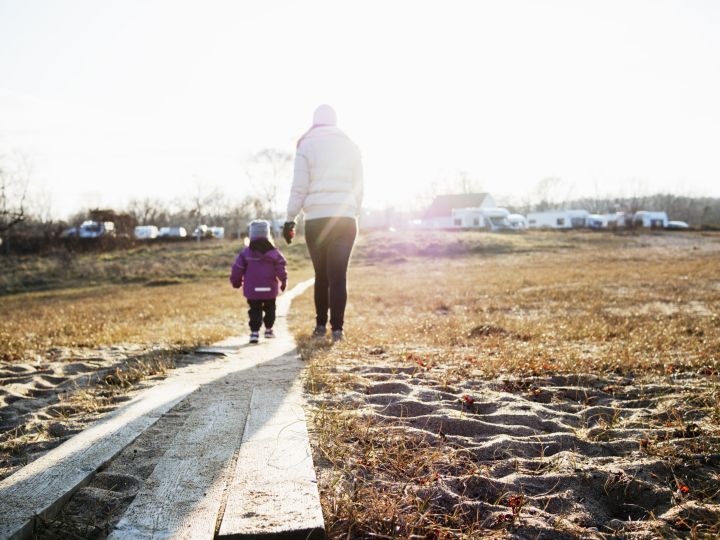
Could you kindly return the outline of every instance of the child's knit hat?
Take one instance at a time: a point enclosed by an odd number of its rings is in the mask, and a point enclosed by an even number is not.
[[[249,232],[250,240],[254,240],[264,238],[268,238],[269,234],[269,225],[268,221],[264,220],[253,220],[249,225]]]

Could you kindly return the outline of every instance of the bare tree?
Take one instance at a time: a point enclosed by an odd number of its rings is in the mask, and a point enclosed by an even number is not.
[[[464,170],[458,170],[456,177],[454,182],[459,190],[459,192],[464,194],[479,193],[483,191],[482,183],[478,178],[471,176],[469,172]]]
[[[26,216],[26,202],[31,169],[29,162],[24,156],[20,155],[14,158],[0,157],[0,238],[6,238],[6,249],[9,250],[8,236],[13,227],[25,220]]]
[[[128,206],[128,211],[137,221],[140,225],[165,225],[168,221],[168,210],[163,202],[157,199],[152,199],[147,197],[143,199],[135,199],[131,200]]]
[[[556,204],[556,192],[562,181],[559,177],[547,177],[540,180],[536,185],[534,191],[534,195],[537,202],[536,205],[536,210],[541,211],[548,210]]]
[[[216,218],[221,214],[225,199],[224,195],[220,189],[216,187],[209,189],[205,186],[201,179],[196,178],[195,183],[194,190],[190,198],[191,202],[191,207],[188,213],[188,218],[198,226],[207,225],[204,221],[210,218]],[[196,237],[200,240],[201,234]]]
[[[46,189],[34,189],[27,196],[25,208],[27,215],[37,223],[46,224],[53,222],[53,201],[52,194]]]
[[[268,217],[273,218],[278,212],[277,201],[280,184],[285,177],[289,176],[289,171],[293,158],[291,153],[275,148],[267,148],[259,151],[249,158],[246,173],[251,183],[257,187],[257,192],[263,203],[267,207]]]

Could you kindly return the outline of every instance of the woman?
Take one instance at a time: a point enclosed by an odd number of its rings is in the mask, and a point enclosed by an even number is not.
[[[294,169],[294,176],[287,211],[287,219],[283,231],[286,241],[290,242],[293,235],[296,218],[303,211],[305,219],[305,236],[315,273],[314,296],[316,312],[316,327],[312,335],[318,337],[325,337],[329,311],[333,341],[343,340],[344,313],[347,299],[347,268],[357,233],[357,218],[360,212],[363,193],[363,177],[360,151],[345,133],[338,129],[335,111],[328,105],[321,105],[314,112],[312,127],[298,141]]]

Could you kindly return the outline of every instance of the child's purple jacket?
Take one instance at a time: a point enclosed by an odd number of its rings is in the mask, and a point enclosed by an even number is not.
[[[230,280],[234,289],[243,286],[244,296],[250,300],[265,300],[277,298],[279,283],[287,284],[286,261],[280,252],[276,249],[272,249],[264,253],[245,247],[238,256],[231,270]]]

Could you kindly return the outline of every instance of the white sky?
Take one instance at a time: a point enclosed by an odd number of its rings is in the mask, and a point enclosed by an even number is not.
[[[720,1],[540,1],[282,1],[0,0],[0,151],[23,151],[33,161],[33,187],[50,193],[56,216],[97,204],[121,207],[132,197],[178,198],[191,193],[198,178],[209,188],[219,186],[231,198],[243,196],[250,189],[243,162],[248,155],[267,146],[293,151],[295,140],[308,128],[314,106],[327,101],[337,109],[340,125],[363,149],[367,203],[377,207],[411,201],[433,182],[464,170],[497,198],[525,199],[542,177],[559,176],[570,195],[627,195],[634,189],[720,197]]]

